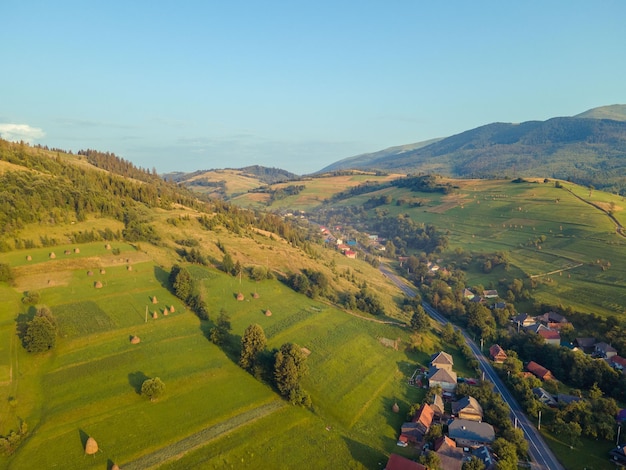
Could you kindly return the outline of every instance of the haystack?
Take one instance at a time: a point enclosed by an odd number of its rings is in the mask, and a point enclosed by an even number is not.
[[[139,344],[141,340],[140,339],[138,336],[133,335],[131,338],[130,343],[133,344]]]
[[[265,316],[269,317],[272,316],[272,313],[268,308],[265,312]]]
[[[168,316],[169,314],[169,310],[166,306],[166,308],[164,308],[163,313],[164,316]]]
[[[104,269],[100,269],[100,274],[106,274],[106,270]]]
[[[120,467],[116,464],[115,463],[112,465],[110,470],[120,470]]]
[[[157,319],[158,318],[158,314],[157,311],[154,311],[152,315],[153,320],[154,319]]]
[[[80,253],[80,249],[78,248],[74,248],[73,252],[74,250],[74,254],[75,252],[76,254]]]
[[[71,254],[71,251],[70,250],[66,250],[65,249],[64,254],[67,255]]]
[[[52,251],[49,255],[50,260],[51,259],[55,259],[56,258],[56,254],[53,252]]]
[[[175,312],[175,308],[174,305],[171,305],[169,309],[170,313],[174,313]]]
[[[106,250],[111,250],[111,246],[110,244],[106,244],[105,247]]]
[[[102,282],[101,281],[97,281],[94,283],[94,287],[97,289],[101,289],[103,286]]]
[[[93,270],[92,272],[91,270],[87,272],[87,276],[93,276],[94,272],[93,274]]]
[[[89,455],[92,455],[98,452],[99,449],[96,441],[93,437],[89,437],[85,445],[85,453]]]
[[[127,268],[128,271],[132,271],[132,269],[133,269],[131,265],[128,265]]]
[[[29,254],[26,258],[27,261],[32,261],[32,256],[30,255]]]
[[[395,413],[399,413],[399,407],[397,403],[398,402],[394,402],[393,406],[392,407],[392,411]]]
[[[157,298],[158,297],[154,296],[152,298],[152,304],[157,304],[158,302]]]
[[[253,293],[253,298],[256,299],[260,298],[259,297],[259,294],[256,292]]]
[[[244,295],[240,292],[239,292],[236,297],[237,301],[243,301],[244,299]]]

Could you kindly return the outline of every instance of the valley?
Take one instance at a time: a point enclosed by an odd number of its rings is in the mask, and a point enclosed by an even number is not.
[[[0,286],[0,332],[5,346],[0,351],[0,412],[5,454],[0,461],[5,468],[112,468],[257,468],[259,457],[272,468],[314,467],[375,468],[385,465],[391,452],[417,460],[417,450],[395,446],[399,431],[411,406],[424,401],[427,391],[406,384],[416,368],[428,366],[431,355],[443,349],[453,355],[460,377],[477,377],[476,365],[436,322],[418,331],[410,327],[416,307],[379,268],[381,262],[406,279],[420,296],[478,340],[501,341],[517,349],[509,323],[469,322],[470,307],[459,297],[465,287],[474,291],[497,290],[512,316],[524,311],[535,316],[552,307],[572,320],[575,329],[562,332],[563,339],[594,334],[622,350],[622,317],[626,304],[622,247],[626,242],[616,227],[624,222],[623,197],[554,179],[468,180],[358,172],[270,183],[232,194],[232,200],[204,199],[172,186],[139,191],[142,174],[128,181],[112,172],[106,181],[81,157],[26,148],[23,165],[6,143],[4,149],[19,177],[35,182],[34,168],[58,185],[47,166],[53,156],[54,171],[67,175],[83,167],[78,179],[98,179],[93,200],[47,208],[35,199],[27,223],[5,210],[0,264],[11,274]],[[266,372],[248,373],[237,365],[243,334],[251,324],[258,324],[266,334],[268,355],[290,342],[305,350],[309,373],[300,384],[311,399],[311,407],[294,406],[279,394]],[[54,346],[38,354],[25,351],[21,332],[44,306],[52,311],[57,330]],[[193,279],[195,304],[178,297],[170,275],[175,266],[183,266]],[[552,429],[555,412],[546,410],[544,436],[567,468],[580,468],[559,448],[566,445]],[[142,383],[156,376],[165,383],[165,394],[153,402],[141,395]],[[223,314],[231,325],[223,343],[215,345],[211,338]],[[596,468],[604,468],[612,442],[605,440],[593,457]],[[350,241],[356,257],[345,256],[335,243]],[[97,440],[99,452],[84,455],[88,436]],[[564,378],[558,389],[574,390]],[[586,446],[589,438],[581,435],[578,445]]]

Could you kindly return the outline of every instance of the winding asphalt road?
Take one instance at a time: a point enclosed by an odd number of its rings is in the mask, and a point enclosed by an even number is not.
[[[525,437],[529,444],[529,452],[532,462],[532,467],[536,469],[557,470],[564,470],[564,468],[558,461],[543,439],[540,433],[530,422],[515,399],[507,389],[487,358],[483,355],[480,349],[475,343],[462,329],[454,327],[460,331],[480,364],[485,380],[491,381],[498,392],[509,406],[511,411],[511,420],[516,423],[523,431]],[[397,276],[386,266],[381,264],[379,270],[409,297],[415,297],[415,292],[402,279]],[[447,319],[427,303],[423,302],[422,305],[424,309],[433,319],[442,324],[448,323]]]

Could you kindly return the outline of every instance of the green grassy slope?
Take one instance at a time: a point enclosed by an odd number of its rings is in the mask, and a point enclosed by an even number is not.
[[[20,271],[16,282],[23,287],[40,281],[41,272],[54,281],[39,288],[42,304],[49,305],[59,321],[60,333],[56,350],[42,355],[27,354],[16,341],[2,355],[2,364],[12,367],[12,378],[0,386],[1,403],[7,404],[9,395],[16,400],[3,414],[4,433],[22,418],[29,424],[32,433],[14,456],[0,460],[4,468],[99,468],[113,461],[125,468],[138,468],[155,459],[177,469],[186,466],[248,468],[259,465],[255,454],[274,468],[291,468],[296,465],[313,465],[318,468],[336,464],[344,468],[371,468],[386,461],[386,455],[394,450],[396,433],[410,404],[421,398],[423,392],[405,385],[419,357],[384,347],[377,338],[406,338],[406,332],[396,327],[365,321],[293,292],[277,281],[245,282],[211,269],[195,269],[212,307],[225,309],[232,317],[234,335],[240,335],[250,322],[264,326],[271,348],[286,342],[296,342],[310,350],[309,365],[311,372],[304,385],[314,398],[312,411],[286,405],[273,391],[246,373],[205,337],[205,326],[162,286],[161,268],[129,246],[118,243],[121,252],[116,258],[100,244],[80,245],[80,254],[65,255],[70,259],[47,259],[47,249],[30,250],[34,259]],[[0,307],[1,331],[6,337],[13,335],[15,313],[28,311],[17,288],[1,287],[6,302]],[[136,393],[144,377],[158,376],[166,383],[166,396],[152,404]],[[87,435],[96,438],[102,451],[93,456],[84,456],[83,447]],[[239,291],[259,294],[239,303],[233,294]],[[106,269],[87,276],[84,261]],[[424,357],[442,346],[433,338]],[[397,415],[389,410],[396,400],[403,411]],[[0,256],[0,262],[15,260],[15,253]],[[130,345],[131,334],[141,337],[141,344]],[[163,308],[174,305],[176,312],[163,316]],[[95,279],[103,280],[103,289],[92,287]],[[157,311],[157,318],[145,317],[146,306],[150,313]],[[274,314],[269,318],[262,313],[269,307]]]

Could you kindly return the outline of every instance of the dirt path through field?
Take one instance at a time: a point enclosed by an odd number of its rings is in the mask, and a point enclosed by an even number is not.
[[[231,418],[226,421],[206,428],[179,441],[121,466],[124,470],[139,470],[155,468],[167,462],[180,459],[187,453],[197,449],[208,444],[213,440],[223,436],[238,429],[239,428],[271,414],[286,406],[286,402],[276,400]]]

